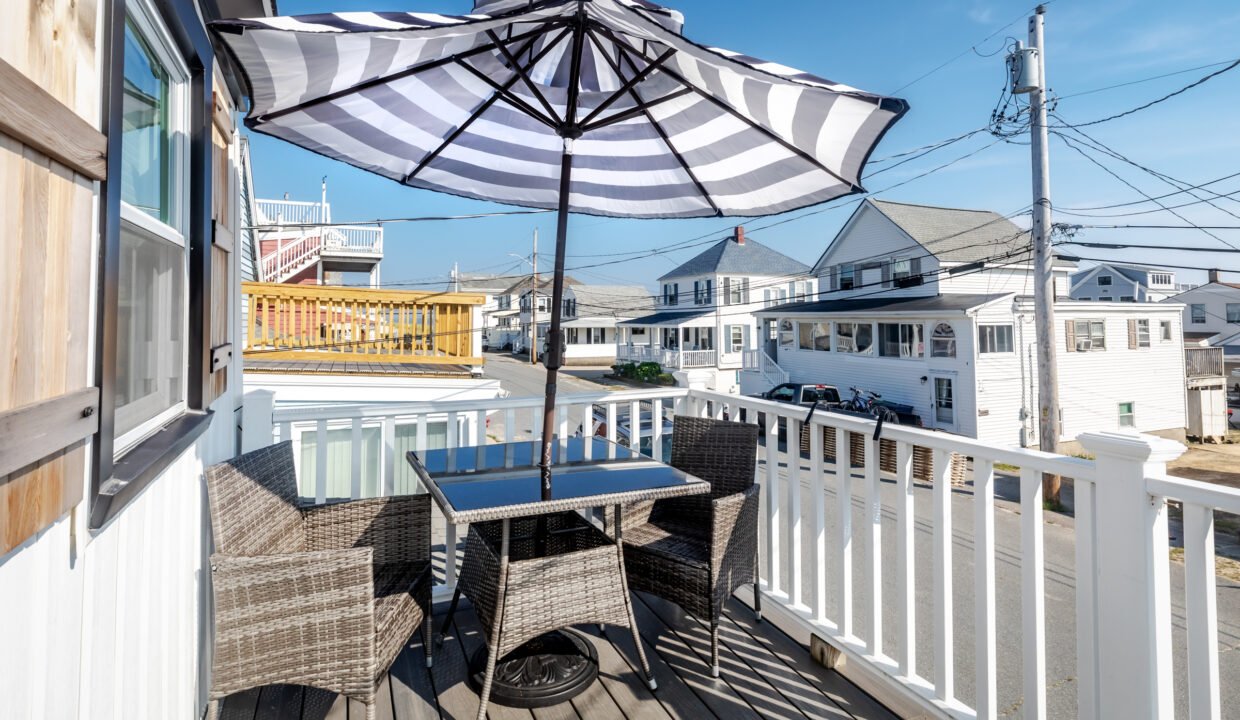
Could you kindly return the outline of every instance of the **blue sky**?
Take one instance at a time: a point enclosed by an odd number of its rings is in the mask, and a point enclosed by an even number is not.
[[[834,0],[775,0],[759,3],[719,0],[678,0],[668,3],[685,13],[685,33],[694,40],[773,60],[870,91],[895,94],[908,100],[912,109],[875,150],[875,159],[951,137],[986,125],[1004,82],[1003,48],[1009,35],[1024,40],[1028,1],[842,2]],[[1047,5],[1046,30],[1049,86],[1062,99],[1057,110],[1068,122],[1085,122],[1138,106],[1187,84],[1221,66],[1075,97],[1069,95],[1240,57],[1240,5],[1231,0],[1182,0],[1173,4],[1124,0],[1057,0]],[[1194,184],[1240,171],[1240,72],[1240,67],[1162,104],[1124,118],[1085,129],[1094,138],[1147,167]],[[475,213],[509,208],[412,189],[255,133],[252,146],[256,192],[261,197],[318,198],[320,177],[327,176],[334,220]],[[540,268],[550,269],[554,218],[553,214],[387,226],[383,284],[409,287],[444,279],[455,261],[463,271],[524,272],[507,253],[528,254],[534,228],[540,229]],[[1007,214],[1030,204],[1029,147],[998,142],[982,133],[863,182],[869,191],[878,191],[973,151],[980,152],[938,172],[877,196],[892,200],[988,209]],[[728,219],[640,221],[574,216],[570,223],[568,268],[601,262],[594,255],[651,249],[713,233],[722,238],[734,222]],[[1052,197],[1057,208],[1086,207],[1139,200],[1139,195],[1052,138]],[[826,211],[761,231],[760,226],[801,213],[745,222],[749,236],[811,265],[852,211],[850,207]],[[280,13],[288,15],[339,10],[419,10],[461,14],[473,8],[470,0],[279,0]],[[572,273],[584,282],[654,284],[655,278],[701,250],[697,248]],[[1077,236],[1087,241],[1173,244],[1179,247],[1224,247],[1221,241],[1196,230],[1089,230]],[[1078,249],[1079,255],[1240,270],[1240,255]],[[1195,224],[1240,226],[1240,199],[1216,201],[1236,217],[1201,203],[1176,210]],[[1101,219],[1056,216],[1056,220],[1103,224],[1184,224],[1178,217],[1163,212]],[[1112,162],[1113,170],[1150,195],[1164,195],[1175,188],[1140,171]],[[976,44],[976,49],[909,87],[901,87]],[[1240,177],[1210,187],[1220,194],[1240,190]],[[1240,247],[1240,231],[1214,231],[1222,239]],[[1180,270],[1181,279],[1202,281],[1204,271]],[[1179,204],[1193,199],[1179,194],[1164,202]],[[1103,213],[1153,208],[1145,204]]]

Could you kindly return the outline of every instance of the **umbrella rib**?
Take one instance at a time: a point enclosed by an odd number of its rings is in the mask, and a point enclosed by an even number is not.
[[[611,115],[587,126],[583,126],[583,132],[588,132],[619,123],[625,121],[642,114],[644,111],[671,100],[679,98],[693,92],[688,88],[682,87],[681,89],[647,102],[643,102],[640,106]]]
[[[704,185],[699,179],[681,153],[673,146],[667,133],[649,111],[653,103],[646,104],[635,87],[630,87],[629,92],[638,104],[637,110],[644,114],[671,153],[681,166],[704,199],[711,207],[717,216],[722,216],[722,212]],[[587,31],[588,35],[617,75],[619,77],[623,76],[622,68],[609,56],[598,37],[591,31]],[[689,92],[686,88],[660,99],[660,101],[675,96],[680,96]]]
[[[496,49],[495,44],[489,43],[466,51],[405,68],[394,73],[361,82],[349,87],[302,102],[296,105],[266,113],[253,119],[253,124],[265,123],[295,112],[339,99],[364,90],[446,65],[479,54]],[[563,18],[555,18],[537,22],[540,26],[512,38],[510,42],[525,40],[545,33],[556,26],[568,24]]]
[[[554,119],[545,116],[535,108],[511,92],[510,87],[516,82],[502,84],[498,83],[481,71],[464,61],[458,61],[456,64],[474,75],[495,90],[499,98],[504,100],[534,119],[539,121],[556,130],[559,126]],[[519,75],[513,74],[512,81],[520,79]]]
[[[417,175],[420,171],[437,157],[463,133],[500,98],[500,94],[493,94],[476,109],[467,120],[460,125],[442,141],[440,145],[422,159],[414,169],[401,180],[402,184],[406,184]],[[528,67],[532,67],[540,61],[568,34],[569,30],[565,29],[531,58]],[[518,77],[514,76],[505,82],[511,84],[516,82]],[[526,45],[533,45],[532,41]]]
[[[670,48],[662,55],[625,82],[623,86],[607,98],[586,116],[580,123],[584,126],[590,125],[591,121],[607,108],[648,76],[676,52],[675,48]],[[609,124],[605,119],[599,126]],[[610,62],[610,57],[605,58]]]
[[[493,30],[488,30],[487,34],[496,44],[497,48],[516,71],[525,84],[539,101],[549,117],[553,118],[557,123],[562,122],[551,105],[536,85],[529,77],[527,72],[521,66],[517,59],[510,53],[505,44],[501,42]]]
[[[700,96],[799,157],[848,186],[854,192],[865,192],[864,188],[843,178],[825,166],[810,154],[779,136],[769,129],[749,119],[727,103],[689,82],[681,75],[672,69],[664,67],[663,71]],[[644,54],[620,40],[610,29],[600,24],[596,24],[598,29],[616,44],[622,53],[634,53],[648,63],[652,60]]]

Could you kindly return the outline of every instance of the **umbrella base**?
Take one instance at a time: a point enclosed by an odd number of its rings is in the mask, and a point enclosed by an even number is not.
[[[579,633],[569,630],[562,630],[545,634],[529,641],[499,659],[496,665],[489,701],[510,707],[525,708],[546,707],[563,703],[584,692],[598,677],[598,657],[593,645]],[[469,683],[476,692],[480,690],[483,682],[488,648],[483,646],[476,651],[470,661]]]

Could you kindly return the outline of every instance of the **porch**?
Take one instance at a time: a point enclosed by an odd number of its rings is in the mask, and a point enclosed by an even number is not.
[[[666,370],[715,367],[717,362],[717,353],[714,349],[700,350],[677,350],[647,345],[631,344],[617,345],[617,361],[638,363],[647,362],[656,362]]]
[[[709,656],[709,629],[667,601],[637,593],[634,610],[659,690],[652,693],[641,679],[631,635],[627,629],[611,628],[604,634],[594,627],[580,629],[598,653],[600,678],[585,693],[564,704],[530,711],[490,704],[489,717],[511,719],[644,719],[773,718],[895,720],[896,716],[851,683],[811,660],[808,650],[768,622],[755,623],[751,610],[733,598],[722,622],[721,678],[712,680],[706,666]],[[421,720],[435,718],[474,718],[479,698],[467,680],[468,661],[483,643],[481,627],[467,602],[458,613],[458,624],[434,652],[434,668],[426,669],[423,642],[416,637],[397,660],[381,687],[375,716],[381,720]],[[293,686],[271,686],[228,697],[221,716],[230,720],[354,720],[365,717],[364,706],[327,691]],[[440,617],[447,609],[441,604],[436,611]]]
[[[1240,491],[1167,476],[1164,463],[1182,450],[1178,444],[1142,436],[1101,433],[1080,438],[1094,461],[1010,448],[908,427],[884,426],[881,456],[870,421],[820,411],[810,425],[856,435],[860,442],[838,443],[839,455],[824,453],[823,432],[809,432],[808,452],[791,452],[779,441],[778,426],[799,437],[805,409],[709,391],[679,389],[564,396],[558,409],[557,433],[567,438],[604,416],[612,440],[618,413],[691,414],[734,419],[766,414],[766,440],[759,448],[758,482],[762,485],[761,568],[766,622],[751,626],[746,589],[733,599],[724,636],[728,659],[721,681],[705,678],[702,625],[654,599],[640,595],[638,622],[657,670],[672,684],[649,697],[639,689],[621,633],[592,638],[605,660],[601,684],[576,704],[535,711],[537,717],[787,716],[830,717],[836,707],[824,703],[816,716],[801,702],[834,703],[847,716],[867,716],[837,701],[852,682],[896,714],[946,718],[997,717],[1002,709],[1019,708],[1026,717],[1172,717],[1174,707],[1190,707],[1189,717],[1218,717],[1221,701],[1240,685],[1240,666],[1219,662],[1219,643],[1240,640],[1240,609],[1224,591],[1238,586],[1214,575],[1214,511],[1240,513]],[[518,397],[489,401],[268,410],[269,426],[248,418],[244,426],[276,440],[293,440],[303,496],[317,500],[419,491],[402,459],[406,450],[536,438],[541,422],[541,397]],[[468,717],[472,691],[459,679],[464,655],[479,642],[466,628],[427,677],[414,672],[420,665],[416,640],[388,681],[398,718],[411,704],[447,717]],[[1076,517],[1051,516],[1043,509],[1042,473],[1075,481]],[[461,528],[436,520],[444,560],[435,596],[441,600],[455,586]],[[913,448],[926,448],[933,459],[930,483],[913,480]],[[820,643],[839,675],[812,664],[810,643]],[[971,459],[964,478],[953,478],[951,454]],[[661,459],[663,423],[652,423],[652,453]]]

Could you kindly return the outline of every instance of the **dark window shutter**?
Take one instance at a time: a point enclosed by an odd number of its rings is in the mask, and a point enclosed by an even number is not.
[[[838,267],[833,266],[828,269],[829,279],[829,291],[837,291],[839,284],[839,271]]]
[[[1075,352],[1076,350],[1075,325],[1073,320],[1066,320],[1065,323],[1066,348],[1068,352]]]
[[[891,288],[891,261],[883,263],[881,267],[881,286],[884,288]]]
[[[910,261],[910,282],[915,285],[919,285],[922,284],[921,273],[921,257],[913,257]]]

